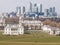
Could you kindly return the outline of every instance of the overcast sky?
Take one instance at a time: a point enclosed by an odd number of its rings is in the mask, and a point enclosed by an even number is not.
[[[43,9],[44,9],[55,6],[56,7],[56,11],[57,11],[59,15],[60,13],[60,0],[0,0],[0,12],[8,12],[15,11],[15,8],[18,6],[26,6],[28,8],[29,7],[29,3],[32,2],[33,4],[35,3],[39,4],[38,5],[42,3],[43,5]]]

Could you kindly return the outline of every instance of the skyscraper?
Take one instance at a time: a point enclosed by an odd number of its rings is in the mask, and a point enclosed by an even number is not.
[[[51,17],[53,14],[52,15],[53,11],[52,13],[53,9],[51,6],[49,9],[49,13]]]
[[[42,16],[44,15],[44,12],[42,12],[42,4],[40,4],[40,11],[39,15]]]
[[[57,16],[57,12],[55,11],[55,7],[53,7],[53,13],[52,11],[53,16]]]
[[[32,3],[30,1],[30,12],[32,12]]]
[[[40,13],[42,13],[42,4],[40,4]]]
[[[38,5],[35,3],[34,6],[35,7]]]
[[[16,7],[16,11],[17,15],[20,15],[21,13],[21,7]]]
[[[55,12],[55,7],[53,7],[53,12]]]
[[[37,8],[37,14],[38,12],[38,6]]]
[[[37,4],[35,2],[33,12],[36,13],[37,13]]]
[[[49,9],[46,9],[46,15],[49,16]]]
[[[50,12],[52,12],[52,7],[50,7]]]
[[[25,7],[23,5],[23,15],[25,12]]]

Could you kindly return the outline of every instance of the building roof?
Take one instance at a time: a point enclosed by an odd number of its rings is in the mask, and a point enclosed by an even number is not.
[[[17,24],[8,24],[5,28],[17,29],[18,29],[19,25]]]
[[[5,24],[18,24],[19,22],[19,17],[12,17],[10,18],[11,17],[5,19]]]

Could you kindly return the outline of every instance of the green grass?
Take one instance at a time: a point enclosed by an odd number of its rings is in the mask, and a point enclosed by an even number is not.
[[[16,36],[12,36],[2,35],[0,32],[0,44],[2,45],[6,44],[5,45],[9,44],[10,45],[21,45],[19,44],[24,45],[60,45],[58,44],[60,41],[60,36],[52,36],[46,33],[39,31],[31,31],[29,32],[28,30],[29,34],[27,34]],[[24,42],[24,43],[4,43],[4,41],[7,42]],[[56,44],[39,44],[41,43],[58,43]],[[33,43],[29,43],[28,42],[32,42]],[[27,43],[26,44],[25,42],[27,42]],[[39,43],[38,44],[38,42],[39,42]]]
[[[45,44],[33,43],[0,43],[0,45],[60,45],[60,44]]]
[[[0,45],[60,45],[60,44],[46,44],[34,43],[0,43]]]

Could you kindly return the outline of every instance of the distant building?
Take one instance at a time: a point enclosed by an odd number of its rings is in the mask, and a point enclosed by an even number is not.
[[[51,7],[48,9],[46,9],[46,14],[49,18],[49,16],[52,17],[57,17],[57,12],[55,12],[55,7]]]
[[[28,15],[30,17],[35,17],[35,13],[33,12],[29,12]]]
[[[37,6],[37,9],[36,13],[37,15],[39,11],[38,10],[39,10]]]
[[[32,12],[32,3],[30,1],[30,12]]]
[[[46,15],[49,16],[49,9],[46,9]]]
[[[37,4],[36,3],[33,5],[32,12],[37,13]]]
[[[16,13],[18,14],[16,14],[18,17],[21,13],[21,7],[16,7]]]
[[[25,12],[25,7],[23,5],[23,15]]]
[[[57,12],[55,11],[55,7],[53,7],[53,13],[52,11],[53,16],[57,16]]]
[[[51,14],[53,10],[51,6],[50,9]]]
[[[42,13],[42,4],[40,4],[40,13]]]
[[[53,12],[55,12],[55,7],[53,7]]]
[[[10,12],[9,15],[9,17],[15,17],[16,16],[16,12]]]
[[[39,18],[41,16],[44,16],[44,12],[42,12],[42,4],[40,4],[40,12],[38,14]]]

